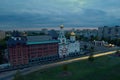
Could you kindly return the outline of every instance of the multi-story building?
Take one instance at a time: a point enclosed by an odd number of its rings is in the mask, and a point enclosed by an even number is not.
[[[91,38],[91,36],[96,37],[98,34],[98,30],[94,29],[85,29],[81,30],[77,30],[74,32],[78,35],[83,36],[87,38]]]
[[[99,27],[98,30],[98,38],[101,39],[103,38],[112,39],[120,38],[120,26],[110,27],[105,26],[103,27]]]
[[[0,30],[0,40],[5,38],[5,32]]]
[[[45,34],[48,34],[48,29],[44,28],[40,30],[42,31],[41,32]]]
[[[48,35],[52,36],[53,39],[57,39],[58,38],[58,34],[56,30],[50,30],[49,32],[48,30]]]
[[[31,36],[25,37],[27,36],[22,36],[18,33],[20,32],[14,31],[11,38],[8,40],[7,44],[9,56],[10,62],[11,65],[14,66],[29,64],[31,64],[43,62],[57,59],[58,57],[58,42],[60,41],[56,40],[51,40],[53,39],[49,36]]]

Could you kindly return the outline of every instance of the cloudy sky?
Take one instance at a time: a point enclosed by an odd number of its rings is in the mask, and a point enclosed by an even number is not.
[[[119,25],[120,25],[120,0],[0,0],[0,29],[6,29],[25,28],[32,28],[51,27],[57,27],[62,24],[67,27],[78,27],[82,26],[89,27],[94,27],[106,25],[110,26]]]

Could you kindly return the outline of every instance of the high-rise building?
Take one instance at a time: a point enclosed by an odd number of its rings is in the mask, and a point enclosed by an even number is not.
[[[0,40],[5,38],[5,32],[0,30]]]
[[[87,38],[91,38],[91,36],[96,37],[98,34],[98,30],[96,29],[85,29],[81,30],[77,30],[75,33],[78,35],[83,36]]]
[[[120,26],[110,27],[105,26],[103,27],[99,27],[98,30],[98,38],[101,39],[103,38],[112,39],[120,38]]]

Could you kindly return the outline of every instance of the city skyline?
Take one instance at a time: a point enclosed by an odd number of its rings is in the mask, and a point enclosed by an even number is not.
[[[59,30],[59,26],[55,27],[40,27],[32,28],[34,27],[30,28],[32,27],[28,28],[23,28],[23,27],[21,28],[17,27],[19,28],[15,27],[17,28],[4,29],[0,29],[3,31],[15,31],[13,30],[17,31],[15,30],[20,31],[41,31],[42,29],[53,30]],[[79,30],[83,30],[87,29],[94,30],[94,29],[98,30],[98,27],[66,27],[63,29],[68,30],[73,30],[71,29]]]
[[[44,28],[53,28],[51,27],[57,28],[59,25],[64,24],[67,28],[72,27],[76,27],[78,28],[82,26],[83,27],[90,27],[94,28],[106,25],[109,26],[111,26],[120,25],[119,20],[120,22],[120,16],[119,12],[120,12],[119,6],[120,7],[119,3],[120,1],[118,0],[90,0],[92,1],[86,0],[59,0],[61,1],[47,0],[26,0],[27,1],[22,0],[18,1],[14,0],[8,1],[10,0],[3,0],[5,1],[0,1],[0,6],[1,4],[0,11],[0,29],[6,30],[7,29],[25,29],[23,28],[30,29]]]

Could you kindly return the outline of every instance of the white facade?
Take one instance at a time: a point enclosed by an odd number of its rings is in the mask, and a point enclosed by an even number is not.
[[[68,53],[80,52],[80,43],[78,41],[74,41],[76,42],[70,43],[68,45]]]
[[[75,34],[73,31],[71,34],[70,40],[67,41],[65,36],[64,33],[63,27],[64,28],[63,26],[59,27],[62,29],[60,30],[58,40],[60,41],[59,46],[59,57],[62,58],[69,56],[69,54],[74,53],[79,53],[80,51],[80,44],[78,40],[77,42],[75,38]]]
[[[93,44],[96,46],[103,46],[108,45],[108,43],[104,41],[93,41]]]
[[[59,57],[62,58],[67,57],[69,55],[68,50],[68,45],[66,44],[59,44]]]

